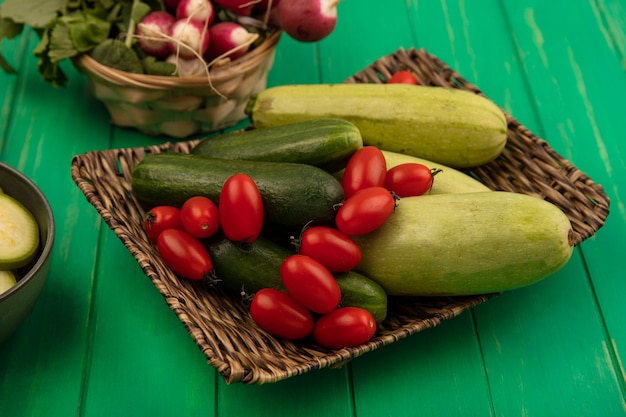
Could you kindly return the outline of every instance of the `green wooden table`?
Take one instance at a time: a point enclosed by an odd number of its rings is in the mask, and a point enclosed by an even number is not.
[[[339,82],[378,59],[401,48],[421,47],[441,58],[603,187],[611,199],[611,213],[603,229],[580,245],[566,268],[536,285],[505,293],[452,320],[354,360],[342,368],[318,370],[269,385],[226,384],[214,368],[209,366],[189,335],[115,234],[109,229],[70,178],[71,156],[93,150],[160,144],[165,139],[111,126],[104,108],[87,93],[85,79],[67,64],[70,81],[66,89],[54,89],[40,79],[32,52],[37,38],[30,32],[2,45],[3,51],[20,70],[14,77],[0,72],[0,159],[29,175],[47,195],[55,213],[58,232],[48,282],[34,309],[13,338],[0,347],[0,416],[258,416],[626,416],[626,278],[626,147],[622,122],[626,114],[626,4],[621,0],[560,0],[388,1],[385,6],[371,0],[345,0],[339,4],[340,22],[332,35],[318,44],[304,44],[282,38],[268,84]]]

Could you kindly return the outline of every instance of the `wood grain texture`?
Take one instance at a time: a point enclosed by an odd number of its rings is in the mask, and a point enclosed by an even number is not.
[[[169,140],[111,126],[103,106],[89,95],[83,78],[69,65],[64,65],[71,81],[65,89],[54,89],[40,80],[32,52],[36,42],[32,33],[2,44],[2,51],[21,68],[17,76],[0,74],[0,158],[33,178],[47,195],[55,212],[58,233],[48,282],[36,306],[14,337],[0,347],[0,416],[170,416],[174,415],[335,416],[339,417],[400,416],[626,416],[626,331],[624,293],[626,217],[626,148],[620,123],[626,106],[626,10],[622,0],[583,0],[579,2],[526,0],[456,0],[388,2],[384,8],[370,0],[340,2],[338,26],[332,35],[317,44],[302,44],[283,36],[267,85],[339,82],[397,48],[423,47],[443,60],[604,187],[611,200],[611,213],[605,227],[578,247],[566,268],[540,283],[504,294],[446,323],[354,360],[339,369],[323,369],[273,384],[254,386],[225,383],[207,363],[181,324],[113,232],[108,229],[69,178],[71,156],[97,149],[145,146]]]

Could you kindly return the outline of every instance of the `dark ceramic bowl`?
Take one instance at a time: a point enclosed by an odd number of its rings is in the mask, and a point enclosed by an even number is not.
[[[9,195],[22,203],[34,216],[39,226],[40,242],[38,252],[34,259],[27,265],[18,270],[18,280],[15,285],[0,295],[0,344],[10,337],[30,312],[43,288],[47,277],[55,233],[54,219],[52,210],[47,199],[38,187],[26,176],[12,167],[0,162],[0,187],[5,194]]]

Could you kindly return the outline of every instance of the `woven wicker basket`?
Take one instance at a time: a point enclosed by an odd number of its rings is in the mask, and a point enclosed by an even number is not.
[[[245,118],[245,106],[251,96],[265,88],[268,74],[273,64],[275,51],[282,32],[274,29],[265,37],[261,43],[241,58],[225,64],[212,66],[209,76],[186,77],[159,76],[129,73],[102,65],[86,54],[81,55],[75,62],[80,72],[86,76],[94,97],[105,105],[111,117],[111,123],[118,126],[135,128],[145,133],[157,135],[161,134],[180,139],[196,134],[210,132],[234,125]]]
[[[358,347],[331,351],[307,342],[290,342],[274,338],[258,328],[250,319],[245,305],[236,297],[232,297],[215,289],[177,278],[163,263],[142,228],[142,209],[132,195],[131,178],[133,167],[148,154],[164,152],[189,152],[198,140],[141,148],[131,148],[93,152],[75,156],[72,162],[71,172],[73,180],[109,226],[124,243],[171,308],[178,316],[211,365],[215,367],[228,383],[238,382],[254,384],[274,382],[315,369],[340,366],[353,358],[434,326],[488,300],[493,294],[460,297],[390,298],[388,318],[384,321],[371,341]],[[509,125],[508,142],[504,154],[493,162],[467,172],[480,178],[492,189],[523,193],[545,198],[560,207],[572,222],[576,245],[590,237],[603,225],[608,213],[609,201],[601,187],[550,148],[548,144],[529,131],[511,116],[507,116]],[[382,82],[398,69],[407,68],[414,72],[423,84],[459,88],[482,93],[439,60],[423,50],[398,51],[377,61],[346,82]]]

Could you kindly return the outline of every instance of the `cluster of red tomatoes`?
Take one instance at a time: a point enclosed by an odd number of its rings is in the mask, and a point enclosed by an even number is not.
[[[280,275],[286,292],[268,288],[258,291],[253,298],[250,311],[253,318],[260,327],[277,336],[288,339],[300,339],[312,334],[315,341],[320,345],[331,348],[351,347],[367,342],[376,332],[376,321],[367,310],[356,307],[338,307],[341,300],[341,291],[332,273],[344,272],[356,268],[361,260],[361,250],[352,237],[372,232],[382,225],[394,211],[397,197],[420,196],[431,188],[435,172],[422,164],[408,163],[387,169],[384,154],[375,146],[366,146],[355,153],[348,162],[342,176],[342,185],[346,199],[337,212],[335,227],[321,226],[306,227],[297,241],[298,253],[287,257],[281,266]]]
[[[381,150],[374,146],[365,146],[353,154],[346,166],[342,179],[342,185],[346,199],[338,211],[336,217],[336,225],[339,230],[350,236],[357,236],[372,232],[381,226],[393,212],[398,198],[423,195],[432,187],[434,175],[438,172],[418,163],[404,163],[387,169],[385,157]]]
[[[273,335],[287,339],[301,339],[311,335],[319,345],[333,349],[355,346],[367,342],[376,332],[376,321],[368,310],[358,307],[338,307],[341,301],[341,290],[331,271],[323,262],[330,257],[332,263],[336,263],[337,256],[329,256],[331,247],[322,247],[323,242],[314,240],[311,235],[317,235],[321,240],[330,242],[343,252],[350,252],[353,259],[360,258],[360,251],[356,245],[335,229],[322,226],[316,226],[304,231],[300,253],[288,256],[281,265],[280,276],[286,292],[271,288],[264,288],[255,293],[250,306],[251,317],[261,327]],[[311,249],[302,251],[302,247],[308,247],[311,240],[313,243]]]
[[[370,311],[357,307],[339,307],[342,297],[341,290],[333,274],[348,271],[356,267],[361,259],[361,249],[348,235],[338,229],[326,226],[312,226],[304,230],[299,238],[294,242],[298,248],[298,253],[287,257],[280,266],[280,277],[286,292],[268,288],[263,289],[254,294],[250,309],[251,315],[258,325],[274,335],[288,339],[301,339],[312,334],[315,341],[322,346],[334,349],[355,346],[368,341],[376,332],[376,322]]]
[[[422,164],[408,163],[387,169],[384,155],[376,146],[364,146],[350,158],[343,173],[342,184],[346,199],[337,211],[335,226],[307,226],[294,242],[299,250],[283,260],[280,270],[281,281],[286,291],[266,287],[255,293],[250,304],[250,315],[259,326],[275,336],[292,340],[312,336],[319,345],[334,349],[354,346],[367,342],[376,333],[376,322],[370,311],[357,307],[341,307],[341,290],[333,274],[354,270],[361,261],[361,251],[353,237],[373,232],[385,222],[393,212],[398,198],[425,194],[432,185],[434,172]],[[263,225],[263,205],[261,195],[253,179],[244,174],[235,174],[224,182],[217,205],[208,198],[200,196],[191,197],[179,208],[171,206],[158,206],[148,212],[144,224],[149,237],[153,240],[164,263],[180,276],[193,280],[212,278],[213,265],[208,251],[201,241],[212,236],[221,229],[227,238],[236,242],[252,243],[260,235]]]
[[[156,243],[158,251],[164,263],[178,275],[191,280],[199,280],[212,277],[213,264],[208,251],[200,240],[214,236],[220,228],[226,237],[234,241],[251,243],[259,236],[263,223],[263,205],[260,193],[253,179],[244,174],[237,174],[227,179],[221,190],[218,205],[207,197],[197,196],[189,198],[180,208],[172,206],[158,206],[149,210],[143,223],[147,234]]]

